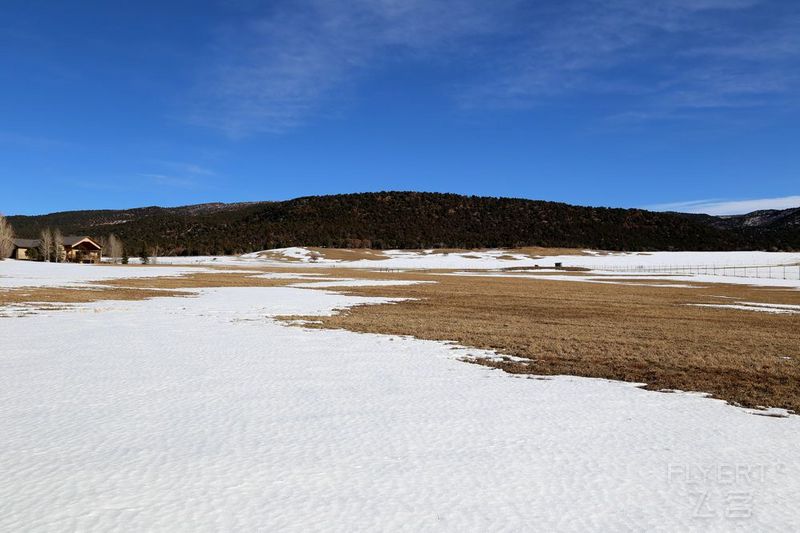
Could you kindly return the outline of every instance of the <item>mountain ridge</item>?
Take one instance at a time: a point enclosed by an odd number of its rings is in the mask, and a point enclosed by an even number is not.
[[[281,201],[224,203],[218,202],[171,207],[151,206],[117,210],[78,210],[32,216],[20,215],[7,217],[20,237],[36,238],[43,227],[59,227],[63,233],[78,233],[101,237],[113,233],[122,238],[130,254],[157,246],[164,253],[179,255],[207,255],[241,253],[283,246],[305,246],[397,248],[420,248],[443,247],[478,248],[526,246],[578,247],[630,251],[667,250],[800,250],[800,208],[761,211],[725,217],[697,214],[654,212],[648,210],[581,206],[538,200],[405,191],[378,192],[302,197]]]

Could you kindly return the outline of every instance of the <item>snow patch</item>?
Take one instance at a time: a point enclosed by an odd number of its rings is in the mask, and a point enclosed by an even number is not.
[[[25,261],[6,260],[0,262],[0,288],[33,287],[67,287],[86,286],[88,282],[116,279],[126,279],[156,277],[174,277],[196,272],[207,272],[211,270],[200,268],[123,266],[102,264],[94,265],[90,264],[56,263]]]
[[[737,302],[734,304],[713,304],[695,303],[685,304],[690,306],[727,309],[734,309],[747,311],[762,312],[777,314],[800,314],[800,306],[796,305],[770,304],[766,303]]]

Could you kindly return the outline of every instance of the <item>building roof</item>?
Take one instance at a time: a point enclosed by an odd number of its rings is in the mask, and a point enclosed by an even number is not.
[[[77,236],[63,236],[62,241],[64,245],[69,245],[69,246],[73,245],[87,237]]]
[[[15,238],[13,241],[14,246],[21,248],[27,248],[25,249],[35,248],[39,247],[41,242],[39,239],[21,239]]]
[[[84,240],[89,242],[96,246],[98,249],[102,247],[88,236],[63,236],[63,244],[66,246],[73,246]]]
[[[92,239],[86,236],[63,236],[62,241],[64,246],[73,246],[83,241],[87,241],[101,249],[101,246]],[[41,239],[26,239],[16,238],[13,240],[14,246],[21,248],[34,248],[39,247],[41,243]]]

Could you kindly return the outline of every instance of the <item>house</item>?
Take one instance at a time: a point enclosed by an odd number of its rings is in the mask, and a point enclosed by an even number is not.
[[[29,260],[39,257],[38,249],[41,241],[37,239],[15,239],[13,241],[13,250],[11,256],[12,259]],[[28,254],[30,249],[34,255],[30,256]]]
[[[82,263],[100,263],[102,251],[102,246],[87,236],[65,236],[63,239],[63,249],[60,253],[60,261]],[[40,248],[41,240],[37,239],[14,239],[14,249],[12,254],[12,258],[17,259],[28,260],[39,257],[40,253],[29,254],[28,250]]]
[[[67,262],[88,263],[99,263],[101,260],[102,246],[90,238],[85,236],[64,236],[63,241],[65,258]]]

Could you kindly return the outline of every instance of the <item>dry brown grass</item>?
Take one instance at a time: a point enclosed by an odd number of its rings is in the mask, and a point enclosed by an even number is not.
[[[381,250],[376,250],[365,248],[342,249],[336,248],[306,247],[311,253],[321,259],[337,261],[379,260],[390,258],[384,254]],[[283,255],[279,252],[270,250],[259,253],[260,257],[277,261],[293,263],[291,262],[301,262],[300,259]]]
[[[268,251],[259,252],[258,256],[262,258],[276,261],[291,262],[300,262],[302,261],[298,258],[287,256],[279,252],[275,251],[268,250]]]
[[[69,304],[86,303],[104,300],[140,300],[158,297],[176,297],[193,295],[188,289],[223,287],[268,287],[283,286],[300,281],[302,279],[273,279],[253,277],[263,271],[256,271],[248,274],[222,271],[216,272],[200,272],[174,277],[124,278],[120,279],[97,281],[85,287],[24,287],[0,290],[0,306],[36,303],[60,303]],[[144,268],[157,268],[154,266],[145,266]]]
[[[589,255],[583,249],[571,248],[555,248],[533,247],[524,247],[512,250],[512,251],[524,254],[535,259],[544,257],[565,255],[570,256],[584,256]],[[605,251],[600,254],[605,256]]]
[[[311,247],[309,250],[314,253],[318,254],[325,259],[339,261],[377,260],[389,259],[389,257],[382,252],[384,251],[365,248],[342,249]]]
[[[540,267],[520,266],[515,266],[513,267],[506,267],[499,269],[504,272],[511,273],[517,272],[520,273],[542,275],[553,275],[576,274],[590,271],[590,269],[583,267],[541,267],[541,269],[546,271],[540,271]],[[597,274],[600,276],[605,274]]]
[[[162,289],[185,289],[227,287],[270,287],[281,286],[302,281],[302,279],[273,279],[256,277],[264,271],[259,270],[249,273],[220,271],[213,272],[200,272],[176,277],[124,278],[97,282],[98,285],[123,288]],[[307,268],[304,272],[309,273]]]
[[[530,246],[530,247],[490,249],[483,248],[479,249],[445,248],[441,248],[430,250],[420,250],[416,253],[423,254],[431,253],[436,254],[468,254],[472,252],[503,251],[509,253],[499,256],[499,259],[505,259],[510,260],[515,259],[511,254],[522,254],[534,258],[541,258],[551,256],[569,255],[576,256],[582,256],[589,255],[584,250],[575,248],[549,248]],[[472,256],[477,258],[478,256]]]
[[[771,406],[800,411],[800,315],[780,315],[725,309],[691,307],[689,303],[724,303],[737,300],[800,305],[800,292],[729,285],[716,285],[692,289],[594,284],[534,279],[392,274],[391,278],[433,280],[440,283],[405,286],[344,288],[337,289],[351,294],[411,298],[415,300],[376,306],[360,306],[331,317],[315,317],[313,327],[340,328],[362,332],[408,335],[423,339],[446,340],[528,359],[524,362],[482,360],[478,362],[515,373],[566,374],[646,383],[650,389],[675,389],[701,391],[744,406]]]
[[[0,307],[9,305],[30,304],[51,304],[55,303],[64,304],[75,304],[106,300],[142,300],[150,298],[168,296],[187,296],[191,294],[187,292],[173,291],[168,292],[156,289],[117,287],[100,287],[78,288],[50,287],[40,287],[36,288],[18,288],[0,291]]]

